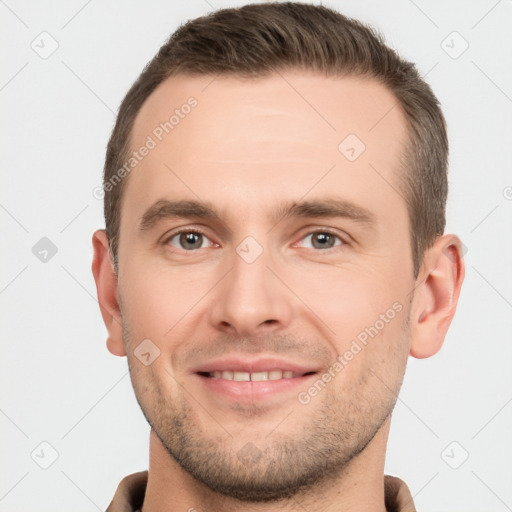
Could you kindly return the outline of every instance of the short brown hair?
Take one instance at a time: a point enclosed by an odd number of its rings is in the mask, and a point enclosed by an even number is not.
[[[162,81],[178,74],[201,75],[229,75],[247,78],[260,77],[288,69],[310,70],[328,76],[358,75],[376,80],[394,94],[408,124],[408,140],[402,156],[403,169],[400,190],[408,206],[414,274],[417,278],[424,252],[444,232],[447,191],[448,144],[445,121],[437,99],[414,65],[400,58],[396,52],[385,45],[383,38],[371,28],[324,6],[291,2],[250,4],[237,8],[226,8],[189,21],[174,32],[144,69],[123,100],[107,148],[104,172],[104,214],[112,261],[117,274],[121,200],[126,178],[113,187],[105,187],[127,160],[134,121],[144,102]]]

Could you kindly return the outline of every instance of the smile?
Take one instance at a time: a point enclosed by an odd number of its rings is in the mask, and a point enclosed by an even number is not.
[[[200,373],[202,375],[211,378],[218,379],[222,379],[241,382],[252,381],[262,381],[297,378],[314,372],[303,373],[295,372],[289,370],[271,369],[273,370],[252,372],[231,370],[207,372]]]

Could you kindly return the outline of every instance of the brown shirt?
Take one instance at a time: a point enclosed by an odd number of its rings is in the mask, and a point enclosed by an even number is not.
[[[119,484],[113,499],[106,512],[140,512],[143,503],[148,477],[148,470],[126,476]],[[388,475],[384,475],[385,495],[385,501],[387,512],[416,512],[412,497],[407,486],[401,479]]]

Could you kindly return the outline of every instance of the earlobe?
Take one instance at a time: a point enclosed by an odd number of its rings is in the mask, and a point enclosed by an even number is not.
[[[432,356],[439,351],[443,343],[447,332],[455,313],[461,288],[465,273],[464,266],[461,241],[456,235],[444,235],[436,240],[433,246],[426,252],[422,271],[417,280],[421,283],[416,287],[411,314],[411,340],[410,355],[417,358],[424,358]]]
[[[126,356],[126,353],[124,343],[117,338],[115,339],[109,336],[108,335],[106,343],[107,347],[107,348],[113,355],[120,356]]]
[[[92,239],[94,254],[92,266],[92,271],[96,284],[98,300],[102,317],[108,332],[107,345],[108,350],[113,354],[118,356],[122,356],[126,355],[122,333],[122,318],[118,301],[118,280],[111,262],[109,251],[109,242],[105,230],[100,229],[94,232]]]

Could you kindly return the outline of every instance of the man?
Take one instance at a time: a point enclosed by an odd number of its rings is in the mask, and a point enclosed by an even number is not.
[[[444,234],[448,149],[444,119],[435,96],[411,63],[404,62],[368,28],[325,7],[287,2],[220,10],[180,27],[146,68],[123,100],[107,151],[104,180],[106,230],[95,231],[93,271],[111,353],[127,357],[136,397],[151,428],[149,470],[123,478],[108,511],[332,511],[414,511],[414,503],[405,482],[383,473],[391,417],[409,357],[426,358],[439,351],[456,308],[464,273],[460,239]]]

